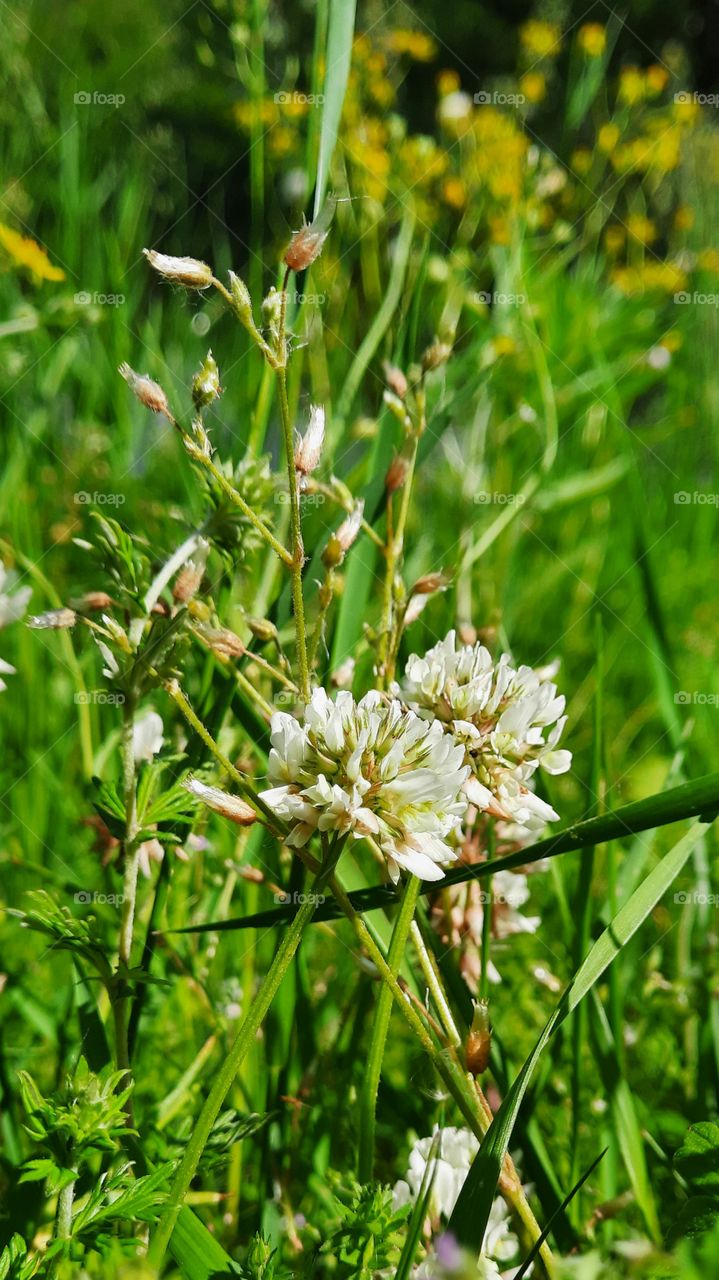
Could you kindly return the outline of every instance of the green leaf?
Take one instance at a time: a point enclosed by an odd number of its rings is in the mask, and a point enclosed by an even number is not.
[[[318,215],[324,203],[332,157],[335,149],[349,75],[355,18],[356,0],[330,0],[325,74],[323,91],[324,99],[319,146],[318,167],[315,192],[314,217]]]
[[[706,1121],[692,1125],[689,1129],[682,1145],[674,1156],[674,1167],[692,1186],[714,1193],[719,1193],[719,1125],[713,1122]]]
[[[187,1206],[182,1206],[170,1242],[170,1250],[185,1280],[219,1280],[223,1277],[242,1275],[241,1269],[231,1258],[198,1218]]]
[[[534,1048],[528,1057],[483,1140],[451,1217],[450,1227],[460,1242],[480,1252],[498,1179],[522,1102],[537,1063],[550,1038],[569,1014],[573,1012],[655,907],[683,867],[708,825],[700,821],[669,851],[621,909],[595,943],[543,1029]]]

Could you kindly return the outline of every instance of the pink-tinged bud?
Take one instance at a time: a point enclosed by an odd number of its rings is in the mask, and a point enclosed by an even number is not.
[[[322,560],[326,567],[332,568],[343,562],[346,553],[355,541],[361,528],[364,508],[364,501],[360,501],[335,532],[331,536],[322,555]]]
[[[106,592],[100,591],[91,591],[71,602],[70,607],[80,612],[85,612],[104,611],[113,606],[114,602],[112,598]]]
[[[309,224],[305,224],[294,234],[284,255],[284,262],[293,271],[298,272],[307,268],[319,257],[327,237],[336,207],[337,201],[335,197],[329,197],[319,215]]]
[[[307,475],[313,472],[319,464],[325,435],[325,410],[320,406],[312,406],[310,412],[310,421],[304,436],[297,438],[294,457],[296,470],[302,475]]]
[[[331,682],[334,687],[341,689],[349,687],[353,679],[356,664],[354,658],[349,657],[331,674]]]
[[[222,657],[242,657],[247,651],[246,647],[238,635],[226,628],[203,628],[201,632],[202,637],[212,651]]]
[[[385,480],[385,487],[388,493],[392,493],[397,491],[404,487],[409,472],[410,464],[410,459],[401,453],[394,458],[388,469]]]
[[[476,642],[478,637],[477,629],[471,623],[465,622],[461,622],[458,626],[458,637],[463,645],[473,646]]]
[[[389,388],[400,400],[404,400],[408,389],[408,383],[405,374],[397,367],[386,363],[384,369],[386,381]]]
[[[39,615],[31,616],[27,621],[27,625],[32,629],[68,629],[75,625],[77,616],[74,610],[65,607],[48,611]]]
[[[173,418],[165,392],[159,384],[155,382],[147,375],[139,375],[126,363],[119,365],[119,371],[140,403],[155,413],[162,413],[172,422]]]
[[[410,595],[429,595],[442,590],[448,585],[449,579],[446,575],[440,572],[435,572],[424,575],[417,580],[410,590]]]
[[[407,627],[417,620],[428,603],[429,595],[416,594],[411,598],[404,614],[404,626]]]
[[[471,1027],[468,1034],[465,1046],[465,1060],[467,1071],[475,1077],[485,1072],[489,1063],[491,1047],[491,1031],[489,1022],[488,1005],[486,1000],[474,1001],[474,1013]]]
[[[190,257],[175,257],[159,253],[153,250],[143,249],[143,252],[151,266],[164,278],[188,288],[203,290],[211,285],[214,277],[212,270],[208,264]]]
[[[194,557],[187,562],[179,572],[173,585],[172,594],[176,603],[185,604],[192,600],[201,586],[206,564],[209,547],[205,547],[204,552],[202,548]]]
[[[246,802],[219,789],[210,787],[191,776],[184,781],[184,788],[209,808],[239,825],[244,826],[252,825],[257,819],[257,814]]]

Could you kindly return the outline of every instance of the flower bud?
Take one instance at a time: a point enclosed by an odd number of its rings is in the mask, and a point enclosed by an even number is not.
[[[388,493],[396,492],[404,486],[409,472],[410,464],[410,458],[404,454],[399,454],[393,460],[388,469],[385,479],[385,487]]]
[[[242,657],[247,651],[246,647],[238,635],[226,628],[217,628],[203,627],[201,631],[202,638],[213,652],[223,657]]]
[[[331,684],[335,687],[340,689],[349,687],[353,680],[356,663],[354,657],[348,657],[331,675]]]
[[[276,626],[270,620],[251,617],[247,617],[245,620],[253,636],[257,639],[265,643],[273,641],[278,638],[278,634]]]
[[[408,383],[405,374],[396,366],[386,363],[384,367],[385,377],[389,388],[400,400],[404,400],[408,389]]]
[[[319,215],[309,224],[305,223],[293,236],[283,258],[284,262],[291,270],[298,272],[306,269],[319,257],[327,237],[337,203],[336,197],[329,197]]]
[[[243,280],[233,272],[229,271],[230,289],[236,314],[243,324],[253,323],[251,296],[247,287]]]
[[[220,396],[222,392],[217,364],[210,349],[205,360],[193,378],[192,387],[193,402],[198,410],[210,404]]]
[[[67,629],[73,627],[77,619],[75,611],[69,608],[57,608],[28,618],[27,625],[32,629]]]
[[[267,328],[276,332],[279,328],[282,306],[282,293],[272,286],[262,303],[262,310],[263,320]]]
[[[213,272],[209,265],[201,261],[188,257],[175,257],[159,253],[153,250],[144,249],[143,252],[151,266],[163,277],[184,287],[203,290],[209,287],[213,280]]]
[[[452,348],[449,344],[439,341],[435,341],[424,352],[422,358],[422,371],[427,372],[437,369],[447,362],[452,352]]]
[[[186,604],[193,598],[199,589],[203,578],[211,544],[207,540],[202,539],[196,551],[180,570],[173,586],[173,598],[177,603]]]
[[[155,382],[147,375],[139,375],[126,363],[119,365],[119,371],[140,403],[155,413],[162,413],[172,422],[173,418],[165,392],[159,384]]]
[[[113,606],[114,601],[106,592],[100,591],[92,591],[70,602],[70,607],[81,613],[105,610]]]
[[[325,412],[322,406],[312,406],[310,412],[310,421],[304,436],[297,438],[294,456],[295,466],[300,475],[307,475],[314,471],[319,464],[324,440],[325,428]]]
[[[190,775],[183,783],[184,788],[209,808],[239,825],[244,826],[252,825],[257,819],[257,814],[247,803],[240,798],[229,794],[218,788],[210,787]]]
[[[449,581],[448,577],[440,571],[423,575],[415,582],[410,591],[410,595],[429,595],[442,590],[448,585]]]
[[[355,541],[361,528],[364,508],[364,501],[360,501],[335,532],[331,536],[322,555],[323,562],[327,568],[335,567],[343,561],[346,553]]]
[[[488,1002],[484,1000],[474,1001],[474,1011],[472,1023],[468,1034],[465,1046],[465,1063],[468,1072],[475,1077],[483,1073],[488,1066],[491,1047],[491,1032],[488,1011]]]

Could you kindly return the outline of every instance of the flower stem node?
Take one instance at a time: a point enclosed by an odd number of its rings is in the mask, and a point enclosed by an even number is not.
[[[212,270],[208,264],[190,257],[176,257],[163,254],[152,250],[144,249],[143,252],[149,263],[163,278],[187,288],[203,290],[209,287],[213,282],[214,277]]]

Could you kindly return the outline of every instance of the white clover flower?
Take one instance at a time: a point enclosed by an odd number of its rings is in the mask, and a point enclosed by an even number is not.
[[[0,628],[3,628],[11,623],[19,620],[25,614],[32,592],[31,586],[16,587],[18,579],[16,574],[0,562]]]
[[[412,655],[407,663],[402,684],[393,686],[392,692],[421,717],[440,720],[465,749],[471,772],[466,788],[467,798],[481,810],[497,818],[538,831],[545,822],[559,818],[555,811],[532,791],[531,778],[539,766],[552,775],[566,772],[571,764],[571,752],[556,749],[567,718],[563,715],[565,701],[550,678],[557,669],[535,670],[527,666],[513,667],[509,655],[504,653],[496,663],[482,644],[457,648],[455,632],[451,632],[423,657]]]
[[[395,1209],[414,1202],[420,1192],[430,1160],[433,1167],[430,1171],[432,1183],[429,1205],[429,1217],[450,1219],[472,1163],[479,1149],[478,1141],[472,1132],[465,1128],[435,1126],[432,1134],[417,1141],[411,1151],[406,1179],[396,1183],[393,1192],[393,1205]],[[503,1200],[497,1196],[493,1202],[481,1253],[489,1259],[503,1262],[512,1258],[518,1250],[518,1240],[511,1231],[506,1207]],[[439,1141],[432,1156],[437,1133]]]
[[[467,803],[462,789],[469,772],[463,761],[464,751],[438,724],[429,724],[394,700],[385,702],[375,690],[356,703],[349,691],[340,691],[334,702],[323,688],[315,689],[301,720],[281,711],[272,717],[269,777],[276,785],[260,797],[290,828],[287,844],[301,848],[316,831],[374,837],[386,858],[392,879],[398,879],[400,865],[424,880],[439,880],[444,875],[441,866],[458,855],[447,839],[459,828]]]

